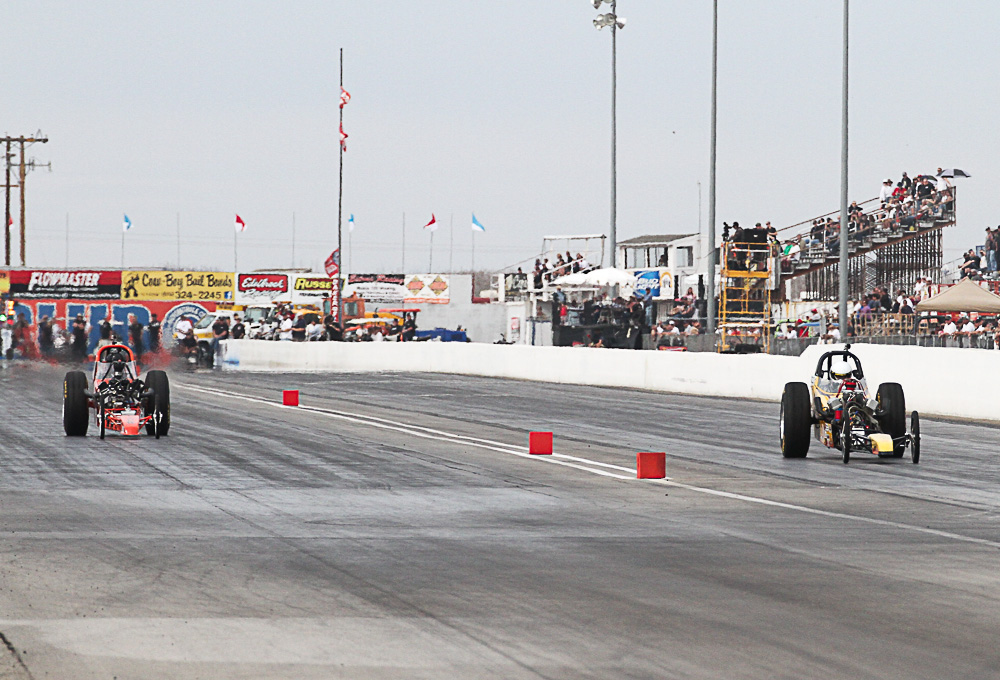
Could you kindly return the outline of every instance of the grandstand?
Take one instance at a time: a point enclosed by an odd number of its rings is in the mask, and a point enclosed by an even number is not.
[[[849,298],[857,300],[876,286],[912,288],[920,276],[938,280],[942,263],[942,230],[956,223],[956,189],[952,187],[930,200],[911,200],[887,208],[877,197],[851,208],[848,277]],[[790,300],[837,300],[839,293],[839,210],[787,228],[779,232],[783,247],[780,298]]]

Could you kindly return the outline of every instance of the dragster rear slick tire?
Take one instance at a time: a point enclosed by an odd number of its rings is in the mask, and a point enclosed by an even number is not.
[[[67,436],[86,436],[89,425],[89,401],[86,393],[88,382],[86,374],[81,371],[72,371],[67,373],[64,379],[64,393],[63,416],[64,431]]]
[[[911,458],[913,464],[918,464],[920,460],[920,430],[919,415],[917,411],[913,411],[911,414],[910,434]]]
[[[170,396],[169,381],[166,373],[161,370],[152,370],[147,373],[146,382],[146,387],[153,391],[153,395],[147,400],[145,412],[152,417],[145,425],[147,435],[151,435],[157,438],[167,435],[170,427]]]
[[[905,451],[906,419],[905,399],[903,389],[899,383],[882,383],[878,389],[876,398],[884,414],[878,421],[885,433],[890,435],[895,440],[893,456],[899,458],[903,456]]]
[[[782,397],[779,423],[782,455],[786,458],[802,458],[807,455],[810,443],[811,420],[809,390],[805,383],[797,382],[788,382],[785,387]]]

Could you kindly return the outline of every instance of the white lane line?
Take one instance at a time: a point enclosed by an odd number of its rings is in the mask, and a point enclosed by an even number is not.
[[[238,393],[175,383],[176,387],[197,392],[258,403],[276,408],[303,411],[377,428],[394,431],[422,438],[466,445],[525,458],[539,459],[549,463],[577,469],[601,476],[630,480],[635,479],[636,470],[595,461],[558,454],[551,456],[540,456],[532,455],[511,445],[407,424],[398,422],[379,419],[375,417],[304,406],[286,406],[271,400],[244,395]],[[587,467],[587,465],[614,468],[632,473],[628,476],[617,474],[604,470]],[[586,464],[578,464],[562,460],[554,460],[555,457],[581,462]]]
[[[313,407],[296,407],[286,406],[271,400],[249,396],[234,392],[177,384],[179,388],[230,398],[240,399],[283,409],[302,410],[363,425],[400,432],[423,438],[467,445],[572,468],[602,476],[630,481],[635,480],[636,470],[563,454],[540,456],[528,454],[525,448],[485,439],[477,438],[370,416]],[[666,479],[644,480],[645,481],[715,496],[836,519],[850,520],[875,525],[916,532],[948,539],[1000,549],[1000,542],[911,524],[823,510],[810,507],[686,484]],[[631,473],[623,475],[592,468],[587,465],[611,468]],[[578,464],[566,461],[574,461],[586,464]]]
[[[987,539],[978,538],[941,530],[882,519],[866,517],[824,510],[729,492],[699,487],[668,480],[650,480],[665,485],[717,496],[758,504],[803,512],[815,515],[839,519],[846,519],[859,521],[877,525],[912,531],[995,548],[1000,548],[1000,542]]]

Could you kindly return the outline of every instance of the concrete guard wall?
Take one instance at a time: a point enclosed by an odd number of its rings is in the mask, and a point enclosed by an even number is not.
[[[236,370],[286,372],[313,371],[336,372],[361,372],[382,371],[429,372],[531,380],[556,383],[632,388],[675,393],[779,401],[786,381],[808,382],[822,353],[838,346],[812,346],[800,357],[555,347],[505,346],[475,343],[297,343],[242,340],[225,342],[224,367]],[[1000,375],[1000,351],[967,349],[856,345],[852,349],[861,359],[872,392],[883,382],[898,382],[903,386],[908,408],[939,415],[1000,421],[1000,401],[990,376]]]

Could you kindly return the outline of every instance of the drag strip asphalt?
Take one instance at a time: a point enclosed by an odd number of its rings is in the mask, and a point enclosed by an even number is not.
[[[258,374],[171,371],[173,424],[167,438],[65,438],[61,428],[61,370],[17,363],[0,372],[0,553],[0,634],[0,678],[578,678],[984,678],[1000,674],[1000,655],[992,641],[999,626],[1000,429],[978,424],[924,419],[922,463],[859,457],[845,467],[836,453],[813,444],[805,460],[784,460],[777,449],[777,404],[456,376],[403,374]],[[635,453],[666,451],[669,480],[635,480]],[[531,429],[554,432],[555,456],[529,456],[525,439]],[[299,389],[302,407],[280,406],[282,389]]]
[[[450,433],[441,430],[411,425],[399,421],[377,418],[360,413],[351,413],[307,406],[286,406],[272,399],[253,397],[237,392],[180,384],[179,388],[190,390],[197,393],[255,402],[277,408],[311,412],[323,416],[336,418],[379,429],[387,429],[417,437],[445,441],[451,441],[462,446],[480,448],[501,453],[534,459],[542,462],[560,465],[611,478],[631,480],[636,479],[636,469],[554,452],[550,455],[532,456],[526,447],[518,447],[510,444]],[[791,510],[889,526],[900,529],[919,532],[992,547],[1000,549],[1000,542],[893,521],[843,513],[836,513],[805,506],[779,502],[762,498],[673,482],[668,479],[648,479],[645,483],[661,484],[753,503],[758,503]],[[630,474],[617,474],[595,467],[612,469]],[[565,461],[574,461],[583,465]]]

